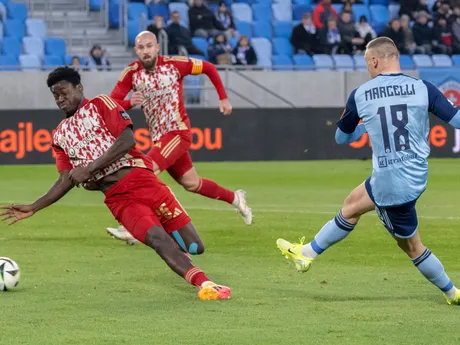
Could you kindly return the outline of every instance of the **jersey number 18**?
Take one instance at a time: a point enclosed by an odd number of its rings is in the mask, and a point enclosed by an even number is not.
[[[393,134],[394,142],[396,151],[402,151],[410,149],[409,137],[409,133],[405,126],[408,124],[408,117],[407,104],[400,104],[396,105],[391,105],[390,108],[391,117],[393,126],[397,128],[396,129]],[[381,123],[384,146],[385,152],[387,153],[391,152],[391,147],[390,143],[389,132],[386,115],[386,111],[385,107],[380,107],[377,112],[380,117]],[[398,118],[398,113],[400,113],[400,118]]]

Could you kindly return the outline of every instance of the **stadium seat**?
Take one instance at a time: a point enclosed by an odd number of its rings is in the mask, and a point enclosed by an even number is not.
[[[253,27],[253,36],[256,37],[264,37],[268,39],[272,39],[272,26],[270,21],[261,21],[257,22],[254,22]]]
[[[252,2],[252,0],[235,0],[234,3],[242,3],[249,4],[249,6]]]
[[[301,20],[303,14],[309,12],[311,12],[311,8],[310,5],[296,4],[293,8],[293,20]]]
[[[367,70],[367,66],[363,55],[354,55],[353,57],[355,69],[360,71],[364,70],[365,71]]]
[[[291,70],[293,69],[292,60],[289,56],[281,55],[274,55],[272,58],[272,65],[274,66],[273,69],[276,70]],[[279,66],[280,67],[275,67],[275,66]]]
[[[453,64],[451,59],[448,55],[440,54],[435,54],[433,55],[432,56],[433,66],[436,67],[452,67]]]
[[[370,5],[380,5],[389,6],[390,4],[390,0],[370,0]]]
[[[231,38],[230,39],[228,42],[232,48],[235,48],[237,46],[238,42],[239,39],[235,37]]]
[[[24,36],[25,31],[25,27],[24,23],[18,20],[14,20],[8,19],[4,24],[4,32],[5,36],[10,37],[15,37],[21,40]]]
[[[3,30],[3,26],[0,21],[0,41],[1,41],[4,35]]]
[[[245,22],[252,23],[252,10],[250,6],[248,4],[244,3],[233,3],[231,7],[232,15],[233,13],[234,20],[239,21]]]
[[[258,59],[258,65],[261,66],[268,66],[267,63],[270,59],[270,64],[271,66],[272,46],[271,42],[268,39],[264,38],[254,38],[250,41],[257,55]]]
[[[148,7],[149,15],[150,20],[156,16],[162,16],[164,20],[165,24],[168,21],[169,17],[169,11],[168,6],[164,3],[157,3],[151,2]]]
[[[175,11],[179,12],[180,17],[180,21],[182,25],[188,28],[189,26],[188,6],[184,3],[170,3],[169,6],[169,13],[171,13]]]
[[[47,29],[46,23],[41,19],[27,19],[25,24],[26,28],[26,35],[29,36],[42,38],[42,39],[46,37]]]
[[[293,4],[296,5],[302,5],[307,6],[311,8],[312,3],[316,3],[316,1],[308,0],[293,0]]]
[[[314,68],[314,64],[312,58],[308,55],[302,55],[298,54],[293,56],[293,60],[295,67],[296,70],[313,70]]]
[[[17,71],[18,69],[18,57],[13,55],[0,55],[0,72],[5,71]]]
[[[272,19],[272,12],[271,7],[270,5],[262,4],[255,4],[252,6],[253,20],[256,21],[266,21],[270,23]]]
[[[271,0],[253,0],[253,3],[266,5],[271,6],[273,1]]]
[[[429,55],[421,54],[414,54],[412,58],[416,67],[420,68],[427,67],[433,67],[433,62]]]
[[[343,4],[332,4],[332,6],[336,11],[339,15],[342,12]]]
[[[240,22],[236,21],[235,24],[237,30],[240,35],[244,35],[251,39],[252,36],[252,26],[250,23],[244,22]]]
[[[206,57],[207,57],[208,43],[206,39],[199,37],[193,37],[192,40],[193,45],[195,46],[204,52]]]
[[[109,19],[109,24],[110,28],[119,28],[124,22],[124,16],[121,16],[121,20],[122,22],[120,24],[120,13],[119,15],[120,10],[120,6],[116,3],[110,3],[109,6],[109,15],[108,13]],[[122,8],[122,11],[124,11],[124,8]]]
[[[103,0],[89,0],[89,6],[91,11],[99,11],[104,8],[105,1]]]
[[[292,22],[292,9],[291,5],[288,5],[284,3],[276,4],[276,3],[272,5],[273,18],[275,21],[288,22]]]
[[[266,67],[271,67],[272,65],[272,57],[270,56],[261,56],[263,57],[258,57],[258,59],[257,66]]]
[[[315,54],[314,56],[313,54],[313,59],[315,66],[317,70],[329,70],[334,68],[334,63],[330,55],[324,54]]]
[[[354,63],[352,57],[349,55],[341,54],[337,54],[339,55],[334,55],[332,56],[336,69],[342,71],[347,70],[347,71],[355,69],[354,68]]]
[[[275,37],[285,38],[289,39],[291,35],[292,31],[293,28],[291,23],[287,22],[274,22],[273,26],[274,34]]]
[[[45,41],[45,54],[48,55],[54,55],[59,56],[63,59],[66,55],[66,44],[64,40],[60,38],[47,38]]]
[[[7,14],[9,19],[19,20],[20,21],[24,23],[28,16],[28,12],[27,7],[25,3],[19,2],[9,2],[7,5]]]
[[[24,54],[31,55],[36,55],[41,59],[43,58],[44,54],[44,46],[43,41],[41,38],[35,37],[24,37],[23,42],[23,48]]]
[[[202,55],[197,55],[191,54],[193,55],[190,55],[187,57],[196,59],[201,60],[206,60],[206,57]]]
[[[356,4],[352,6],[352,11],[354,15],[354,16],[358,21],[361,16],[365,16],[366,17],[368,22],[370,23],[371,22],[371,18],[369,10],[367,6],[366,5]]]
[[[16,58],[21,54],[22,50],[22,44],[21,42],[18,38],[14,37],[4,37],[1,42],[1,46],[2,48],[1,50],[3,55],[8,55],[15,56]]]
[[[0,0],[0,21],[4,22],[7,18],[7,11],[5,6]],[[0,26],[2,26],[1,24]]]
[[[148,17],[148,13],[147,6],[142,3],[132,2],[128,4],[128,20],[129,20],[133,19],[138,20],[143,17],[147,19]]]
[[[63,65],[63,61],[62,57],[53,55],[47,55],[49,56],[44,56],[43,61],[43,63],[44,69],[49,70],[50,70],[56,67],[61,66]]]
[[[389,14],[388,7],[383,5],[371,5],[369,8],[370,13],[372,22],[378,24],[382,24],[386,25],[389,21]]]
[[[272,42],[273,46],[273,51],[274,55],[285,56],[289,56],[287,57],[291,58],[293,54],[293,48],[288,39],[284,38],[274,38]]]
[[[400,55],[400,61],[401,69],[404,70],[410,70],[415,69],[415,66],[411,56],[407,55]]]
[[[452,59],[455,66],[460,66],[460,55],[452,55]]]
[[[134,46],[135,39],[139,32],[140,32],[139,23],[137,20],[129,20],[128,22],[127,29],[128,43],[130,46]]]
[[[21,67],[22,70],[35,71],[39,71],[41,68],[41,59],[36,55],[20,55],[19,59],[19,63]]]
[[[273,0],[273,4],[281,4],[287,7],[293,8],[292,7],[292,0]]]
[[[395,18],[399,17],[400,5],[395,3],[391,3],[388,7],[389,13],[389,17],[391,18]]]

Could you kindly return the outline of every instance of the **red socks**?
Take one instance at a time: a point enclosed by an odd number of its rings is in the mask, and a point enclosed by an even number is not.
[[[194,192],[207,197],[214,199],[219,199],[231,204],[233,203],[235,196],[234,192],[227,189],[219,185],[213,181],[208,179],[202,178],[201,180],[200,187]]]
[[[200,269],[194,266],[192,266],[185,274],[184,279],[191,284],[196,286],[199,287],[205,282],[210,280]]]

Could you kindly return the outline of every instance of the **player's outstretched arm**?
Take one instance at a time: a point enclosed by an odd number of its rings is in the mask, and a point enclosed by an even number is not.
[[[232,112],[232,107],[229,101],[221,78],[216,67],[211,63],[203,61],[203,69],[202,73],[207,75],[210,80],[213,84],[218,94],[219,98],[219,106],[220,112],[226,115],[230,115]]]
[[[91,179],[94,173],[108,166],[124,156],[133,148],[135,147],[136,143],[133,131],[131,127],[126,127],[117,138],[105,153],[91,163],[86,167],[79,167],[71,170],[69,177],[75,183],[84,183]]]
[[[339,144],[349,144],[354,142],[360,138],[366,131],[364,124],[359,124],[354,131],[354,132],[349,134],[344,132],[339,128],[337,128],[335,139],[338,145]]]
[[[0,208],[2,211],[0,214],[2,221],[9,221],[9,226],[20,220],[30,217],[37,212],[51,205],[62,198],[65,195],[74,187],[69,177],[69,171],[65,171],[61,171],[58,179],[45,195],[36,200],[33,204],[1,206]]]

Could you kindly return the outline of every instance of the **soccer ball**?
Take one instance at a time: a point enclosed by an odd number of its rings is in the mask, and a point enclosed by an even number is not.
[[[0,291],[7,291],[16,288],[19,282],[20,276],[20,269],[16,262],[8,258],[4,257],[0,257]]]

